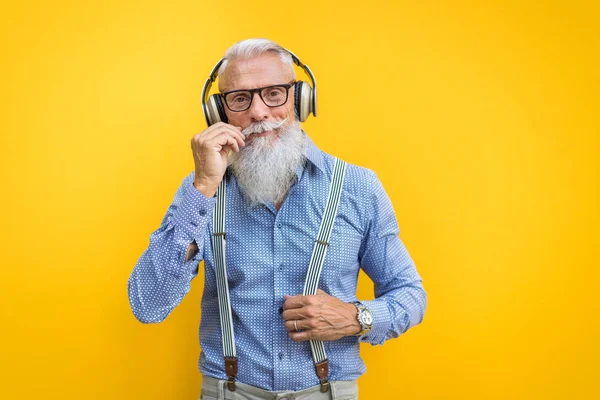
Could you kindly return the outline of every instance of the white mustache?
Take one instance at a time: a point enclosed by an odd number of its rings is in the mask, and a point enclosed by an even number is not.
[[[250,134],[257,133],[261,133],[277,129],[281,127],[288,119],[288,117],[280,121],[262,121],[254,122],[242,131],[242,134],[247,138]]]

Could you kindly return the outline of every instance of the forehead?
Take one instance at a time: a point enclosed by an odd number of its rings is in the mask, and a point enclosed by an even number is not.
[[[278,54],[274,53],[266,53],[257,57],[249,59],[236,59],[229,62],[223,74],[219,78],[219,88],[220,92],[240,89],[249,89],[290,82],[293,77],[293,70],[292,66],[284,63]]]

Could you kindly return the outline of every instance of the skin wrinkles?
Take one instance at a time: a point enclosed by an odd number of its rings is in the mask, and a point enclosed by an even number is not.
[[[294,79],[293,68],[282,61],[279,55],[272,53],[267,53],[260,56],[247,60],[234,59],[229,62],[224,72],[219,78],[219,91],[251,89],[268,86],[288,83]],[[225,111],[230,124],[245,129],[253,122],[265,120],[270,121],[281,121],[288,117],[288,121],[284,124],[289,126],[293,122],[294,108],[294,87],[289,90],[286,103],[278,107],[268,107],[260,98],[259,94],[255,92],[250,109],[242,112],[232,112],[225,105]],[[249,145],[252,140],[252,136],[273,136],[274,141],[278,136],[273,130],[259,134],[250,135],[246,141]]]
[[[356,318],[356,309],[354,305],[343,302],[319,289],[316,295],[307,295],[285,296],[284,310],[282,314],[289,337],[294,341],[321,340],[330,341],[358,333],[361,329]],[[295,331],[297,326],[299,332]]]

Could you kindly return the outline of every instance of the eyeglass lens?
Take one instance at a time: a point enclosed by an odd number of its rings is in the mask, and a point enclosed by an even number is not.
[[[273,87],[263,88],[260,92],[260,96],[266,105],[272,107],[279,106],[285,103],[287,99],[287,88],[284,86],[271,86]],[[225,100],[229,108],[233,111],[242,111],[249,108],[252,100],[253,93],[250,91],[235,91],[237,92],[230,93],[225,96]]]

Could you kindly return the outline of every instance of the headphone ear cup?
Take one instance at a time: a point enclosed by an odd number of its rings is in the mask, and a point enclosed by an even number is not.
[[[297,118],[301,122],[305,122],[311,112],[313,112],[313,89],[307,82],[303,81],[297,81],[294,87],[294,106]]]
[[[207,111],[208,115],[209,125],[212,125],[218,122],[222,122],[227,123],[228,119],[226,114],[225,109],[220,96],[218,94],[214,94],[209,97],[207,107]]]

